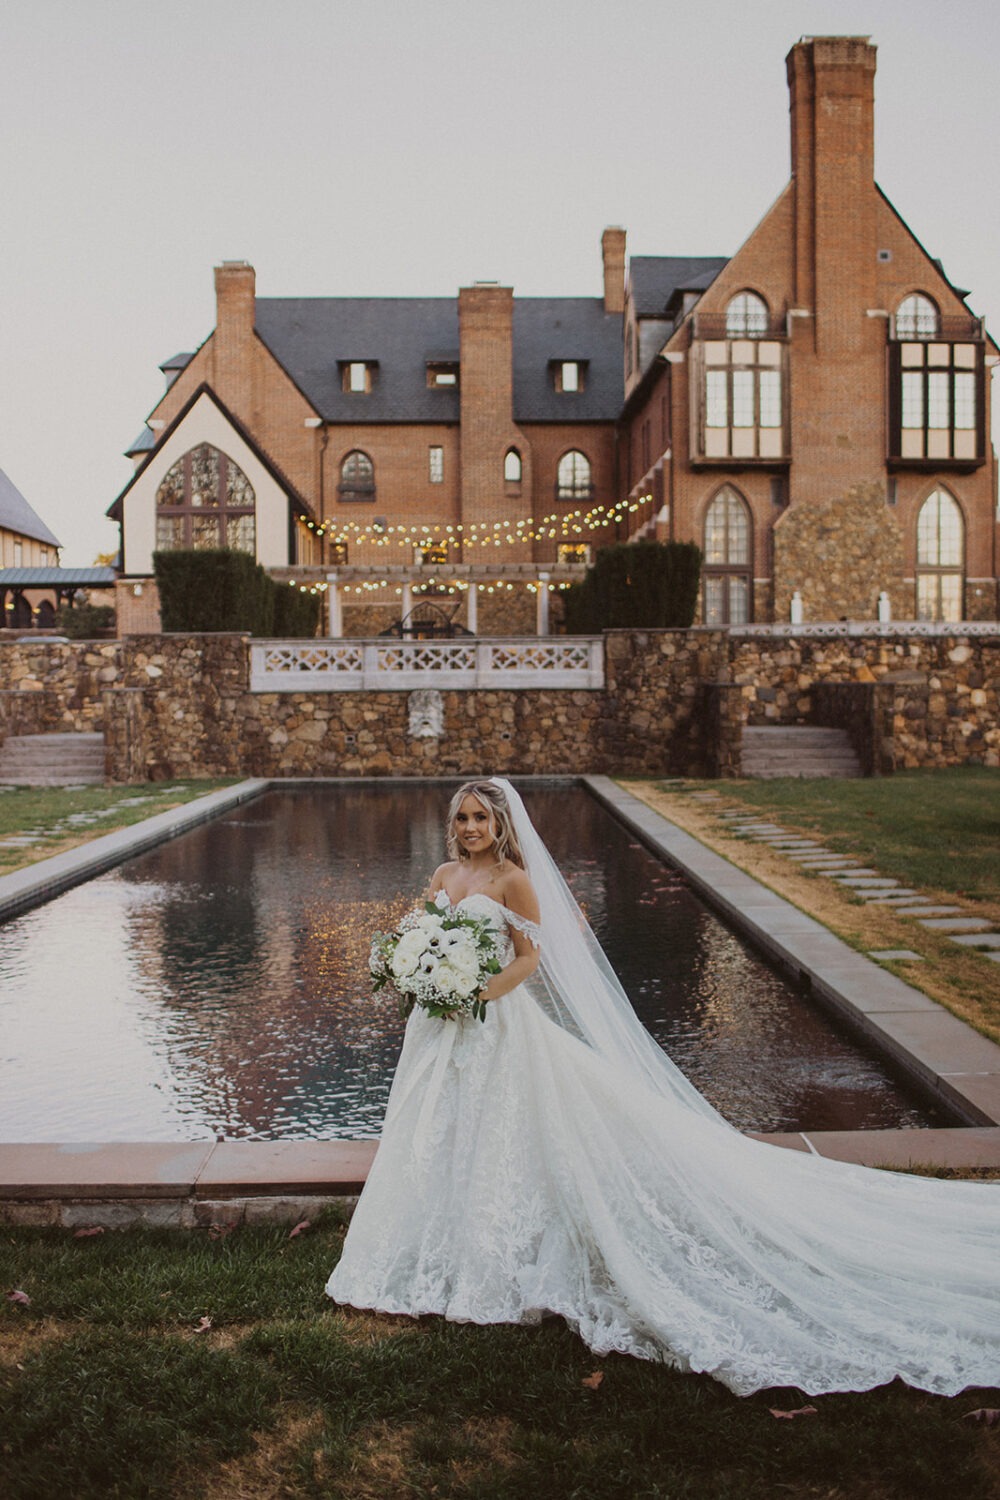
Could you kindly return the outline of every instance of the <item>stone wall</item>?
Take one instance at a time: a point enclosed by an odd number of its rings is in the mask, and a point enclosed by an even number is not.
[[[814,710],[812,720],[817,725],[844,729],[848,735],[864,775],[874,775],[893,768],[882,764],[884,742],[887,735],[891,737],[891,717],[886,720],[885,707],[891,708],[893,697],[891,688],[868,682],[840,682],[822,681],[813,690]]]
[[[872,483],[853,486],[845,496],[807,506],[790,506],[774,525],[774,618],[788,620],[793,592],[799,591],[805,620],[876,619],[878,595],[884,589],[890,593],[893,614],[905,618],[913,609],[905,610],[902,584],[904,539],[898,522],[886,503],[884,486]]]
[[[605,633],[606,682],[602,708],[602,746],[607,764],[601,768],[632,775],[663,774],[711,775],[712,753],[708,741],[710,720],[702,689],[704,683],[718,680],[726,665],[726,632],[695,629],[686,631],[611,631]]]
[[[440,738],[416,738],[409,733],[409,692],[249,693],[246,638],[220,635],[132,637],[123,646],[119,681],[104,694],[109,756],[115,767],[114,779],[124,781],[201,776],[463,775],[484,771],[567,773],[581,769],[578,757],[596,751],[602,694],[591,691],[506,691],[442,692],[443,733]]]
[[[631,775],[727,776],[738,773],[741,724],[831,722],[847,726],[867,766],[884,773],[895,768],[973,763],[1000,766],[1000,632],[965,636],[957,626],[953,635],[741,634],[699,628],[686,631],[612,631],[605,634],[605,689],[441,691],[442,735],[424,737],[411,732],[409,692],[250,693],[247,638],[239,635],[135,635],[118,642],[0,643],[0,738],[7,733],[105,729],[110,775],[118,781],[215,776],[458,775],[489,770],[522,773],[604,772]]]

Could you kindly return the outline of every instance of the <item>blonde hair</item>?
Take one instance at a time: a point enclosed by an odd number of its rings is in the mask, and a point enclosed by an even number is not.
[[[446,845],[449,858],[461,861],[469,858],[468,852],[462,848],[457,837],[456,828],[457,815],[466,796],[472,795],[492,816],[495,828],[495,851],[498,864],[502,866],[508,860],[523,869],[524,859],[514,830],[507,800],[502,788],[493,781],[478,780],[465,783],[454,795],[449,806],[446,825]]]

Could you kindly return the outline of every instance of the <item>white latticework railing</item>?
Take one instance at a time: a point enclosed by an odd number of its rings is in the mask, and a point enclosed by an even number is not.
[[[1000,636],[1000,622],[926,622],[824,621],[815,623],[743,625],[727,627],[731,638],[834,637],[920,637],[955,638]]]
[[[250,647],[250,687],[253,692],[347,691],[355,690],[411,690],[430,687],[461,690],[546,688],[601,689],[604,685],[603,645],[601,639],[528,637],[413,641],[391,639],[253,642]]]

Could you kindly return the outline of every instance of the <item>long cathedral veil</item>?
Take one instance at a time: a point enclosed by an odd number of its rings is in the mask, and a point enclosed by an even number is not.
[[[539,969],[527,984],[551,1015],[568,1029],[576,1031],[598,1052],[658,1093],[723,1124],[727,1124],[648,1033],[635,1014],[630,1001],[565,880],[533,824],[517,790],[504,777],[491,779],[504,792],[527,871],[539,899],[541,936]]]

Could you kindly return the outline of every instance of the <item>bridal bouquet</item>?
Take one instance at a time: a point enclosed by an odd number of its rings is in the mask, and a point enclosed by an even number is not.
[[[375,991],[389,984],[399,995],[401,1015],[408,1017],[415,1003],[436,1017],[451,1018],[467,1015],[485,1022],[487,1004],[478,997],[490,977],[502,968],[495,953],[495,931],[486,920],[447,910],[430,901],[403,919],[397,932],[375,932],[371,943],[370,968]]]

